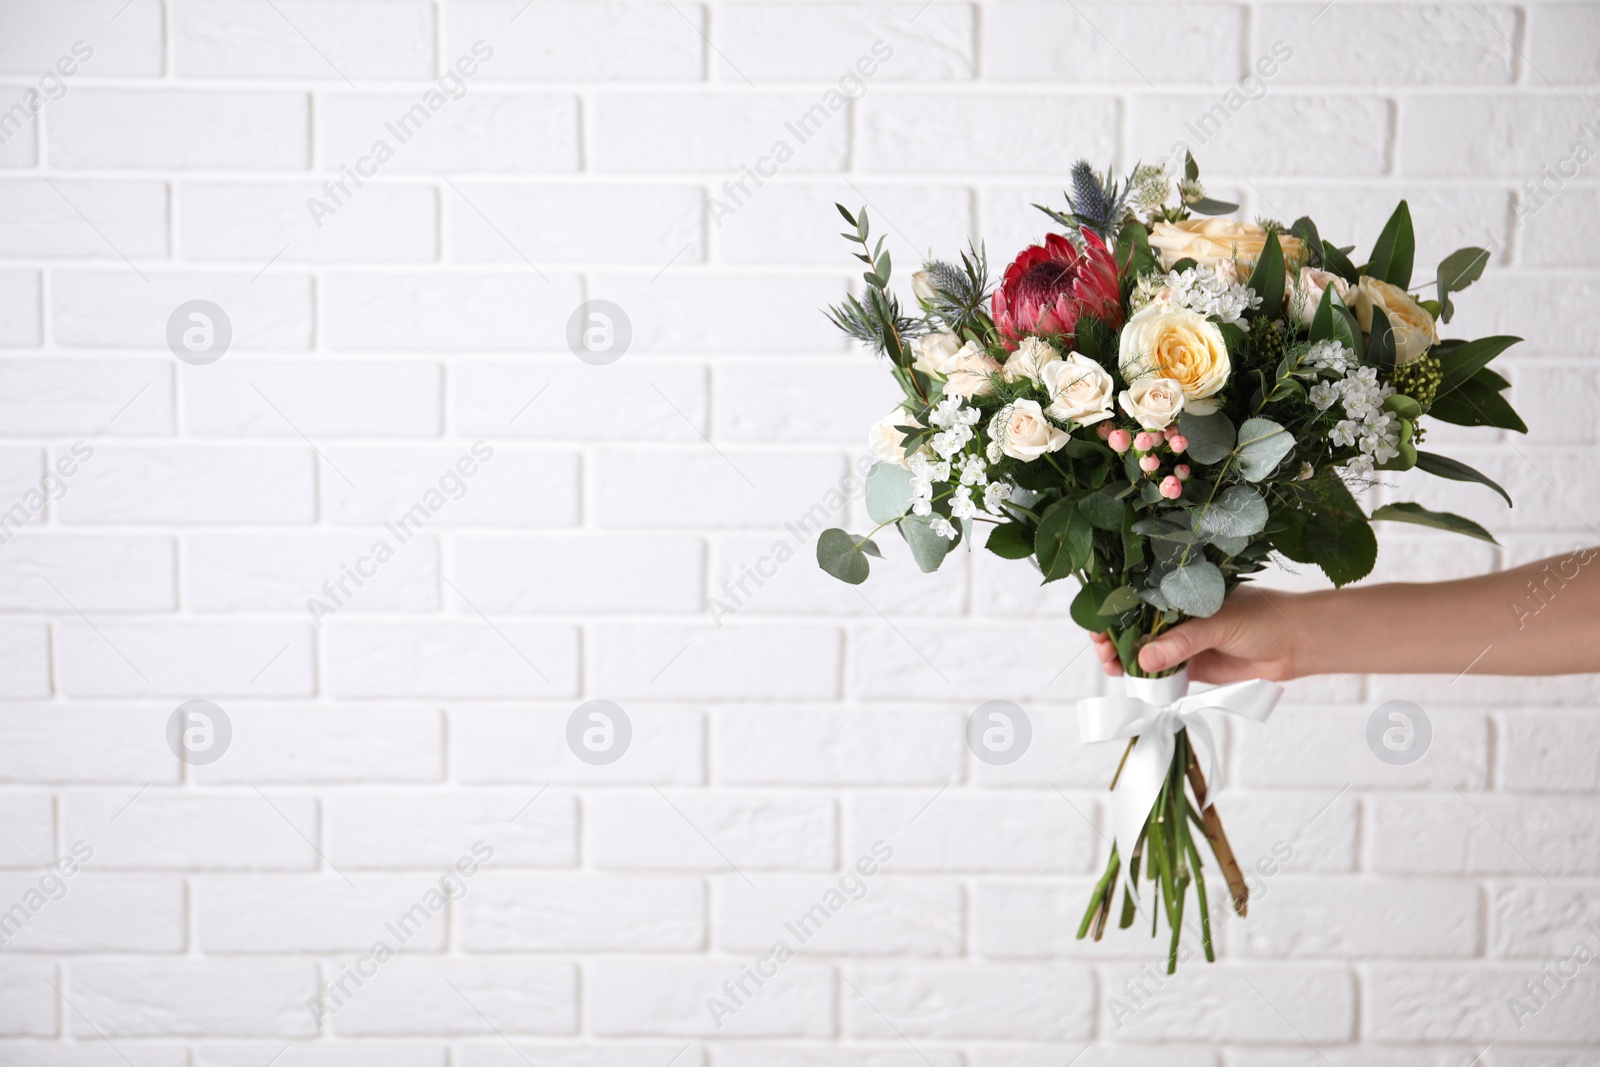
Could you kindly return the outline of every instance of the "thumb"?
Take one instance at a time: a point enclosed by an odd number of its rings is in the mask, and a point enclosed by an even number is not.
[[[1185,662],[1204,650],[1215,647],[1220,642],[1221,628],[1212,617],[1186,621],[1143,647],[1139,654],[1139,665],[1146,671],[1161,671]]]

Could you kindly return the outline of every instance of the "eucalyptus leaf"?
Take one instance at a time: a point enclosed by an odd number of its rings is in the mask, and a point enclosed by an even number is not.
[[[1209,197],[1201,197],[1196,200],[1185,204],[1193,213],[1204,215],[1214,216],[1230,214],[1238,209],[1239,204],[1217,200]]]
[[[1438,265],[1436,277],[1436,298],[1441,306],[1440,318],[1447,323],[1452,319],[1454,310],[1450,295],[1469,286],[1481,276],[1490,256],[1488,249],[1473,247],[1466,247],[1453,252]]]
[[[932,530],[931,523],[936,516],[919,516],[913,515],[900,520],[897,526],[911,550],[914,559],[921,570],[926,573],[936,571],[945,557],[956,545],[961,538],[951,540]]]
[[[865,482],[865,502],[868,515],[875,523],[882,524],[897,520],[908,512],[912,495],[912,477],[909,471],[896,464],[878,462],[868,472]]]
[[[1232,452],[1236,443],[1235,427],[1225,414],[1219,411],[1211,414],[1201,415],[1185,412],[1180,414],[1179,427],[1188,444],[1185,454],[1195,462],[1206,464],[1219,462]]]
[[[1222,491],[1196,520],[1195,532],[1206,539],[1250,537],[1264,529],[1269,517],[1268,507],[1260,493],[1250,486],[1234,485]]]
[[[1248,419],[1240,428],[1236,456],[1240,472],[1247,481],[1258,481],[1270,475],[1294,446],[1293,437],[1279,423],[1260,417]]]
[[[1099,606],[1097,614],[1104,616],[1118,615],[1136,609],[1141,605],[1141,600],[1136,590],[1129,586],[1122,586],[1115,589],[1105,597]]]
[[[1158,609],[1164,611],[1171,610],[1172,606],[1158,588],[1146,588],[1138,592],[1140,599]]]
[[[1172,608],[1192,617],[1210,617],[1222,606],[1226,590],[1224,578],[1220,569],[1208,561],[1198,560],[1185,564],[1163,577],[1160,584],[1160,592]]]
[[[862,550],[871,541],[863,541],[841,529],[831,528],[822,532],[818,539],[816,552],[818,562],[822,569],[831,575],[850,584],[859,585],[869,576],[870,565]],[[873,554],[878,555],[876,546],[872,545]]]
[[[1235,537],[1223,536],[1212,537],[1210,543],[1225,555],[1231,557],[1239,556],[1249,548],[1252,539],[1248,536],[1239,536]]]

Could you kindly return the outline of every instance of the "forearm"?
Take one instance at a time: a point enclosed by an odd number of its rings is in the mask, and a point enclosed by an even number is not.
[[[1289,621],[1298,632],[1302,647],[1296,652],[1296,673],[1461,673],[1469,668],[1476,674],[1543,675],[1600,671],[1600,549],[1586,548],[1510,570],[1455,581],[1425,584],[1391,583],[1304,595],[1283,606]]]

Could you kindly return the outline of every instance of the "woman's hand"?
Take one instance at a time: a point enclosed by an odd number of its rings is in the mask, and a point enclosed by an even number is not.
[[[1307,663],[1308,649],[1299,627],[1291,618],[1304,601],[1300,594],[1266,593],[1245,585],[1237,589],[1214,616],[1187,620],[1146,644],[1139,653],[1139,665],[1147,674],[1162,671],[1188,661],[1188,676],[1195,681],[1218,684],[1253,678],[1281,681],[1330,668]],[[1105,634],[1092,634],[1096,652],[1106,674],[1116,676],[1123,672],[1116,649]],[[1318,658],[1314,650],[1309,650],[1309,658]]]

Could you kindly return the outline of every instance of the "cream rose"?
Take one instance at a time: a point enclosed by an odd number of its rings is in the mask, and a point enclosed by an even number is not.
[[[1173,379],[1161,378],[1144,378],[1135,382],[1119,395],[1119,404],[1125,412],[1147,430],[1164,430],[1175,421],[1185,406],[1185,396],[1179,383]]]
[[[1215,267],[1218,263],[1236,261],[1243,266],[1253,266],[1260,256],[1265,244],[1267,231],[1254,223],[1222,218],[1206,218],[1155,223],[1149,235],[1149,246],[1158,252],[1164,269],[1170,269],[1182,259],[1191,258],[1202,265]],[[1295,260],[1304,259],[1305,243],[1294,235],[1279,230],[1278,238],[1285,257]]]
[[[921,423],[914,417],[899,407],[872,425],[868,437],[869,450],[877,460],[906,467],[907,461],[903,446],[906,435],[895,427],[900,426],[921,427]]]
[[[941,330],[912,339],[911,346],[915,368],[929,374],[943,374],[945,365],[962,349],[962,342],[958,335],[948,330]]]
[[[1050,345],[1038,337],[1026,337],[1021,342],[1017,350],[1010,355],[1001,371],[1001,378],[1009,383],[1027,379],[1037,382],[1042,380],[1042,371],[1049,365],[1061,360],[1060,354]]]
[[[930,273],[926,271],[917,271],[912,274],[912,286],[914,295],[921,301],[930,302],[934,300],[937,294]]]
[[[1341,300],[1348,300],[1349,287],[1342,277],[1328,271],[1305,267],[1300,270],[1298,278],[1290,276],[1286,288],[1286,306],[1292,320],[1304,328],[1309,328],[1326,289],[1332,287]]]
[[[1036,401],[1028,400],[1015,400],[999,411],[990,422],[989,433],[1004,454],[1026,462],[1032,462],[1046,453],[1055,451],[1065,446],[1069,438],[1068,434],[1051,424]]]
[[[1218,408],[1213,398],[1226,384],[1231,370],[1231,364],[1221,332],[1215,324],[1194,311],[1164,304],[1152,304],[1134,315],[1125,326],[1120,338],[1119,368],[1125,381],[1131,383],[1144,378],[1162,378],[1177,381],[1183,391],[1187,409],[1197,414],[1210,414]]]
[[[1052,400],[1045,410],[1047,414],[1060,421],[1086,426],[1113,416],[1114,382],[1112,376],[1095,361],[1079,353],[1071,353],[1065,358],[1049,364],[1042,371],[1041,379]]]
[[[1362,331],[1370,333],[1373,319],[1373,306],[1383,309],[1391,325],[1394,340],[1396,365],[1403,365],[1425,354],[1439,339],[1436,322],[1430,314],[1404,290],[1387,282],[1363,274],[1353,295],[1351,306]]]
[[[912,341],[915,368],[926,373],[939,375],[947,380],[946,392],[965,397],[969,397],[991,391],[993,387],[988,375],[1001,371],[1001,366],[973,341],[962,343],[955,333],[945,330],[917,338]]]

